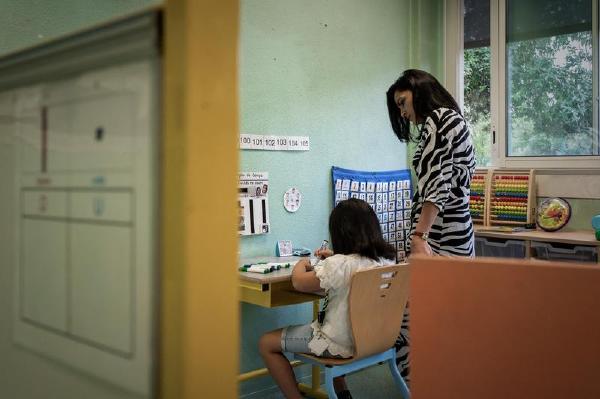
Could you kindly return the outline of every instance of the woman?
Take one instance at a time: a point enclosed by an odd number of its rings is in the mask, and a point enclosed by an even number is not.
[[[470,181],[475,167],[474,151],[470,132],[457,103],[444,87],[431,74],[419,70],[411,69],[403,72],[402,76],[387,90],[387,105],[393,131],[401,142],[415,141],[417,145],[412,163],[418,182],[414,191],[409,242],[411,254],[435,255],[474,256],[474,239],[472,222],[469,210]],[[408,312],[406,312],[401,332],[397,342],[398,356],[405,378],[408,374]],[[416,134],[411,134],[411,122],[416,128]]]

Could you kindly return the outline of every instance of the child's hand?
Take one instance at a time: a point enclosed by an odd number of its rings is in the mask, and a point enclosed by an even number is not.
[[[313,269],[312,265],[310,263],[310,259],[308,258],[302,258],[296,263],[295,268],[297,267],[299,268],[303,268],[307,271],[312,271]]]
[[[324,259],[333,255],[333,251],[330,249],[317,249],[314,254],[316,256],[321,259]]]

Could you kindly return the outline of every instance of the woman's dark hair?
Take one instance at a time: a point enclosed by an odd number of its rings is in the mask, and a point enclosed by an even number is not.
[[[413,97],[413,108],[418,121],[420,120],[424,121],[434,110],[443,107],[454,110],[462,115],[460,108],[452,96],[438,81],[435,77],[425,71],[414,69],[410,69],[404,71],[398,80],[391,85],[386,94],[387,100],[387,105],[391,124],[393,130],[400,141],[406,142],[412,139],[410,132],[410,125],[409,120],[403,118],[399,109],[394,99],[394,93],[397,91],[411,90]]]
[[[329,219],[329,227],[332,247],[335,254],[343,254],[345,255],[356,254],[376,260],[382,257],[394,260],[396,255],[394,247],[392,246],[383,239],[382,232],[376,214],[368,203],[362,200],[353,198],[339,202],[332,212]]]

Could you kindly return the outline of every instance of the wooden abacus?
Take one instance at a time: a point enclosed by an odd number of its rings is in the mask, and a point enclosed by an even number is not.
[[[476,170],[472,178],[470,188],[470,213],[474,224],[486,224],[486,217],[487,213],[486,198],[489,197],[488,189],[489,185],[489,175],[488,170]]]
[[[489,200],[489,208],[488,225],[524,225],[534,223],[535,219],[536,200],[535,187],[535,170],[528,170],[516,171],[496,170],[492,172]]]
[[[489,226],[499,225],[514,226],[521,226],[534,223],[535,219],[536,200],[535,185],[535,170],[509,170],[505,169],[499,170],[489,169],[476,171],[471,182],[471,192],[470,209],[473,222]]]

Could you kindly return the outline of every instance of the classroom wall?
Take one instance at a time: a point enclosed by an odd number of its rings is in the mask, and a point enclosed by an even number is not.
[[[570,198],[565,198],[570,204],[572,212],[571,217],[569,221],[562,231],[583,230],[592,230],[591,219],[596,215],[600,215],[600,199],[588,199]],[[545,199],[545,197],[542,197],[537,200],[538,205]],[[599,182],[600,184],[600,177]]]
[[[443,1],[353,0],[309,0],[300,2],[289,0],[241,0],[240,79],[240,132],[249,134],[310,136],[310,152],[286,152],[241,150],[240,171],[268,171],[270,182],[269,199],[271,234],[240,237],[241,256],[274,255],[276,240],[290,239],[296,247],[316,248],[328,235],[327,220],[332,207],[331,166],[365,170],[408,169],[406,146],[396,139],[389,125],[385,96],[386,89],[399,77],[402,70],[412,67],[426,68],[441,77],[442,63]],[[258,337],[264,332],[290,324],[308,323],[312,314],[310,305],[268,309],[242,303],[242,333],[241,372],[264,367],[256,349]],[[289,187],[297,187],[303,194],[302,207],[295,213],[287,213],[283,207],[283,194]],[[241,395],[260,397],[256,392],[273,386],[270,376],[241,383]]]
[[[384,93],[403,70],[412,66],[427,68],[441,77],[441,19],[443,1],[408,1],[380,0],[368,2],[356,0],[312,1],[242,0],[240,55],[240,97],[241,133],[284,135],[309,135],[311,140],[311,150],[304,153],[241,150],[240,171],[268,171],[270,180],[270,200],[271,234],[241,238],[241,256],[272,254],[277,239],[290,239],[298,246],[316,247],[327,235],[326,222],[331,206],[331,186],[330,169],[332,165],[365,170],[388,170],[408,167],[406,147],[396,139],[389,125]],[[281,205],[284,191],[294,185],[303,193],[303,206],[295,214],[287,213]],[[418,24],[418,32],[409,29]],[[432,24],[432,16],[440,17]]]
[[[116,17],[148,7],[161,4],[161,0],[104,0],[100,1],[88,0],[0,0],[0,56],[28,47],[42,43],[48,40],[107,20]]]
[[[87,376],[53,361],[34,354],[14,344],[12,337],[13,271],[11,260],[7,254],[12,254],[12,223],[14,210],[9,206],[12,202],[12,190],[0,190],[0,372],[0,398],[21,399],[140,399],[138,395],[131,394],[97,379]],[[0,0],[0,56],[88,26],[104,20],[137,10],[150,5],[160,4],[155,0],[56,0],[52,1],[32,0]],[[4,131],[0,130],[0,183],[13,185],[14,174],[13,165],[14,151],[12,137]]]

